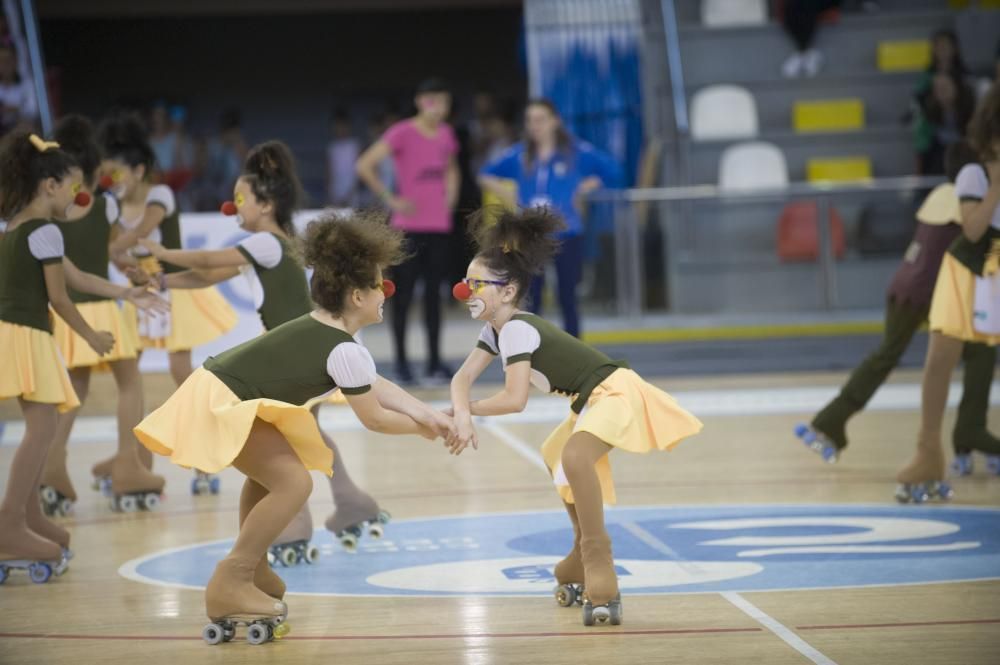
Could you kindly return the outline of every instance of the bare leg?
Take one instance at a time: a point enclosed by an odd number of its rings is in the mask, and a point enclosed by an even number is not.
[[[40,484],[51,487],[74,503],[78,498],[69,476],[67,468],[67,445],[79,408],[67,412],[58,414],[53,442],[50,446],[41,478]],[[70,379],[81,405],[85,403],[89,390],[91,367],[81,367],[69,370]]]
[[[31,402],[18,398],[25,422],[25,433],[12,461],[5,493],[0,506],[0,560],[26,559],[59,562],[62,558],[62,551],[58,544],[35,533],[28,526],[28,504],[38,505],[37,486],[49,446],[54,436],[57,412],[55,405]]]
[[[235,467],[267,490],[267,494],[260,498],[247,513],[233,549],[218,565],[206,589],[206,605],[208,616],[213,619],[234,615],[255,616],[271,616],[282,615],[287,611],[284,605],[256,587],[253,582],[257,565],[266,554],[268,547],[299,510],[310,494],[312,486],[311,477],[283,436],[273,425],[257,420],[242,451],[233,463]]]
[[[611,446],[589,433],[577,432],[571,436],[562,454],[562,465],[572,491],[581,534],[581,554],[585,575],[585,596],[595,605],[604,605],[618,596],[618,585],[613,563],[610,540],[605,527],[602,492],[595,465],[602,457],[610,452]]]
[[[269,567],[266,555],[256,564],[254,579],[255,586],[274,598],[280,600],[284,597],[286,586],[282,579]],[[247,478],[244,483],[241,493],[239,508],[239,522],[241,529],[245,521],[246,517],[256,504],[267,494],[267,490],[257,482]]]
[[[922,400],[921,423],[916,452],[913,458],[896,476],[899,483],[920,483],[944,479],[945,464],[942,446],[942,422],[947,400],[951,375],[958,363],[962,352],[963,344],[960,340],[948,337],[937,332],[931,332],[922,383]]]

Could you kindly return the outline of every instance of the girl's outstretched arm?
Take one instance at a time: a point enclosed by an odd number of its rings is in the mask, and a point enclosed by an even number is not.
[[[388,434],[418,434],[432,440],[437,437],[437,432],[422,425],[409,416],[383,407],[380,403],[375,390],[369,390],[361,394],[345,394],[348,403],[367,430]]]
[[[452,411],[455,420],[456,434],[455,444],[449,447],[451,453],[458,455],[470,442],[474,449],[478,449],[478,438],[471,420],[470,399],[471,386],[493,360],[493,355],[478,347],[473,350],[453,377],[451,382],[450,391],[452,402]]]
[[[421,401],[396,384],[379,375],[373,388],[377,398],[382,407],[408,416],[418,423],[434,431],[444,439],[451,440],[455,434],[454,424],[451,418]]]
[[[530,386],[530,362],[526,360],[508,365],[505,374],[505,386],[503,390],[485,399],[469,402],[471,415],[484,416],[504,415],[523,411],[527,403]]]
[[[147,239],[143,239],[138,242],[149,251],[159,261],[186,268],[202,270],[207,270],[219,268],[237,268],[250,264],[249,260],[237,248],[230,248],[211,250],[198,250],[168,249],[156,242]]]

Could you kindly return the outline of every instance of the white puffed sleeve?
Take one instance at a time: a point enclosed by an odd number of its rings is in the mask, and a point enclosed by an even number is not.
[[[377,378],[377,374],[375,364],[368,350],[360,344],[351,342],[345,342],[337,345],[328,356],[327,365],[327,372],[345,395],[355,395],[362,394],[370,390]]]

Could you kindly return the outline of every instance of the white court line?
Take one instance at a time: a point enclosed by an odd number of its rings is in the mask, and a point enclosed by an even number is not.
[[[796,635],[793,631],[776,620],[735,592],[721,592],[721,596],[766,628],[791,647],[817,665],[835,665],[837,664]],[[650,547],[664,554],[683,566],[685,563],[675,550],[671,548],[664,542],[634,522],[623,523],[624,528]],[[697,564],[688,564],[696,568]]]
[[[791,647],[817,665],[836,665],[835,661],[830,659],[803,640],[790,629],[735,592],[723,592],[719,594],[732,604],[766,628]]]
[[[476,425],[493,435],[513,451],[533,465],[543,470],[548,474],[549,470],[542,457],[535,448],[531,446],[521,439],[508,431],[504,427],[478,420]]]
[[[807,386],[790,388],[722,389],[680,391],[671,393],[681,405],[702,419],[717,416],[789,415],[804,418],[820,409],[839,392],[839,386]],[[562,421],[570,411],[568,399],[548,395],[532,397],[524,412],[490,418],[489,423],[500,425],[540,423],[553,424]],[[869,411],[898,411],[917,410],[920,406],[920,384],[890,384],[882,387],[865,408]],[[71,439],[72,443],[104,443],[113,440],[118,436],[114,417],[82,417],[77,419]],[[364,431],[350,408],[323,408],[320,413],[320,425],[330,433]],[[0,424],[0,446],[17,446],[24,434],[23,421],[14,420]],[[956,383],[950,386],[948,406],[956,406],[961,396],[961,385]],[[1000,384],[994,384],[990,402],[994,407],[1000,405]],[[448,402],[432,402],[437,409],[448,406]]]

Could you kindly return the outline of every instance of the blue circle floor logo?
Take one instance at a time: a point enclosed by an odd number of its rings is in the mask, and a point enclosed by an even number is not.
[[[946,507],[813,505],[809,506],[746,506],[617,508],[606,512],[622,590],[631,594],[782,590],[927,583],[1000,578],[1000,509]],[[291,593],[323,595],[510,596],[549,594],[554,584],[553,565],[567,553],[574,535],[563,511],[467,515],[390,522],[382,540],[363,539],[357,553],[346,553],[328,532],[318,528],[312,541],[320,547],[322,557],[314,564],[278,569]],[[147,583],[202,589],[217,562],[231,548],[231,539],[175,548],[127,562],[119,571],[126,577]]]

